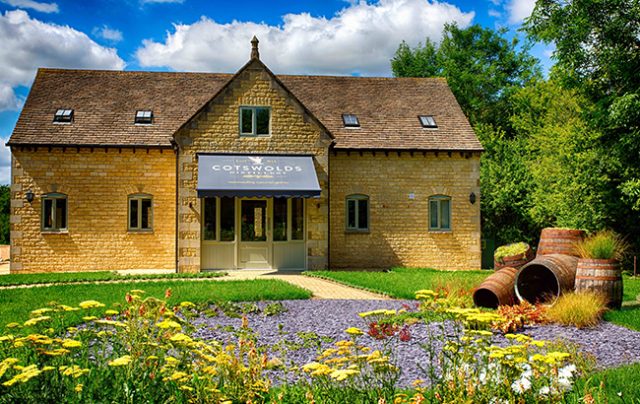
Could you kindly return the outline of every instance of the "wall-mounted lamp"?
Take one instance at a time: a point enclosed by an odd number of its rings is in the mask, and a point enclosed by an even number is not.
[[[469,200],[471,204],[475,204],[476,200],[476,196],[474,192],[471,192],[469,196]]]
[[[31,203],[34,199],[34,195],[35,196],[32,190],[30,188],[25,194],[25,195],[27,202]]]

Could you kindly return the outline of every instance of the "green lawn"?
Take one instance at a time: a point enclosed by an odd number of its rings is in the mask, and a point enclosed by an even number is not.
[[[640,372],[640,363],[631,365],[623,366],[594,373],[590,377],[577,380],[572,391],[566,398],[566,402],[571,403],[584,403],[583,397],[587,391],[591,391],[594,397],[596,403],[600,403],[605,402],[609,404],[640,403],[640,377],[637,376]],[[599,392],[601,381],[603,384],[603,390]]]
[[[310,292],[285,282],[277,280],[256,280],[250,281],[191,282],[187,281],[138,282],[133,283],[70,285],[60,285],[45,287],[0,290],[0,323],[1,327],[11,322],[23,322],[28,319],[31,311],[35,309],[46,307],[50,301],[77,307],[78,303],[87,300],[96,300],[105,304],[109,308],[123,303],[126,292],[132,289],[140,289],[145,291],[147,296],[153,296],[164,299],[165,290],[171,287],[172,295],[169,301],[170,305],[178,304],[183,301],[200,302],[280,300],[285,299],[307,299],[311,296]],[[81,318],[86,312],[68,312],[64,326],[81,322]],[[56,328],[63,327],[59,324]]]
[[[187,273],[150,274],[130,275],[120,275],[116,272],[105,271],[101,272],[79,272],[57,273],[27,274],[16,274],[0,275],[0,286],[20,285],[46,283],[61,283],[85,281],[101,281],[124,280],[168,279],[212,278],[224,276],[224,272],[207,272],[191,274]]]
[[[413,299],[416,290],[425,289],[434,289],[447,286],[461,287],[471,289],[493,272],[485,271],[442,271],[431,269],[401,268],[394,268],[388,272],[354,271],[317,271],[305,272],[306,275],[334,280],[348,285],[366,289],[372,291],[386,294],[392,297],[407,299]]]

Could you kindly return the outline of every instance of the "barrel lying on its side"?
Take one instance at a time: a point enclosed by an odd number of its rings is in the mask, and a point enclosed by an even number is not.
[[[579,259],[577,266],[575,285],[576,291],[582,291],[589,290],[603,294],[607,299],[607,306],[618,309],[621,307],[623,294],[623,285],[622,276],[619,264],[616,260],[592,259]]]
[[[521,268],[516,276],[515,287],[516,296],[521,300],[525,300],[531,303],[556,301],[554,300],[566,291],[573,290],[574,287],[578,258],[569,255],[559,254],[551,254],[538,257]]]
[[[497,271],[485,279],[473,293],[473,299],[476,306],[491,308],[496,308],[500,305],[511,305],[515,303],[514,287],[516,274],[518,269],[510,267],[506,267]]]

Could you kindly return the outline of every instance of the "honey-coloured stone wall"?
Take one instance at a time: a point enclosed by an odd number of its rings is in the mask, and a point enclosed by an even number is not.
[[[348,153],[341,151],[330,157],[331,174],[330,268],[387,268],[395,266],[425,267],[449,270],[481,269],[479,154],[439,153],[380,152]],[[356,233],[347,231],[345,224],[346,211],[345,204],[346,197],[351,194],[369,195],[370,211],[370,232]],[[429,221],[428,200],[431,195],[446,195],[451,197],[451,231],[429,231]],[[471,204],[469,196],[473,192],[477,197],[475,204]]]
[[[136,269],[175,269],[175,155],[174,150],[117,148],[29,148],[12,147],[11,228],[11,273]],[[67,194],[68,201],[68,230],[60,233],[41,232],[41,195],[52,192]],[[136,193],[152,194],[153,200],[153,232],[128,232],[128,195]],[[26,199],[26,194],[30,189],[36,197],[30,204]]]
[[[197,195],[198,164],[197,153],[269,154],[312,155],[322,193],[320,198],[309,199],[305,205],[307,218],[306,225],[307,265],[310,270],[328,267],[328,197],[329,177],[328,148],[332,140],[318,122],[306,112],[302,106],[269,74],[260,62],[254,60],[230,82],[227,88],[212,101],[176,134],[176,141],[179,147],[178,230],[179,272],[199,272],[201,263],[201,200]],[[271,132],[269,136],[239,136],[239,111],[241,106],[265,106],[271,108]]]

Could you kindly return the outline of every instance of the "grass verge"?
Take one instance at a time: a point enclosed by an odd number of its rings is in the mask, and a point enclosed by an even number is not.
[[[111,281],[122,280],[120,281],[135,280],[172,279],[215,278],[224,276],[223,272],[183,273],[151,274],[127,275],[121,275],[115,272],[106,271],[104,272],[84,272],[62,273],[22,274],[16,274],[0,275],[0,286],[10,286],[36,284],[60,284],[74,282],[82,282],[86,281],[90,282]]]
[[[303,273],[307,275],[332,280],[351,286],[404,299],[414,299],[416,291],[422,289],[435,289],[447,286],[451,287],[471,289],[476,286],[489,275],[494,272],[484,271],[442,271],[433,269],[413,268],[394,268],[387,272],[357,271],[310,271]]]
[[[294,299],[307,299],[312,296],[309,291],[279,280],[254,280],[250,281],[192,282],[185,281],[175,282],[148,282],[107,284],[61,285],[38,288],[0,290],[0,327],[4,327],[7,323],[14,322],[24,323],[32,310],[45,307],[51,302],[55,302],[75,307],[82,301],[95,300],[105,304],[107,308],[119,308],[124,302],[124,295],[132,289],[142,289],[149,295],[163,297],[166,289],[171,288],[172,294],[168,301],[169,305],[176,305],[183,301],[194,302],[252,301]],[[57,329],[82,322],[83,311],[69,312],[65,319],[65,324],[53,327]]]
[[[589,394],[593,397],[596,403],[606,403],[610,404],[623,403],[640,403],[640,379],[637,374],[640,373],[640,363],[623,366],[598,372],[587,378],[578,379],[575,384],[572,391],[564,400],[569,403],[585,403],[584,396]]]

